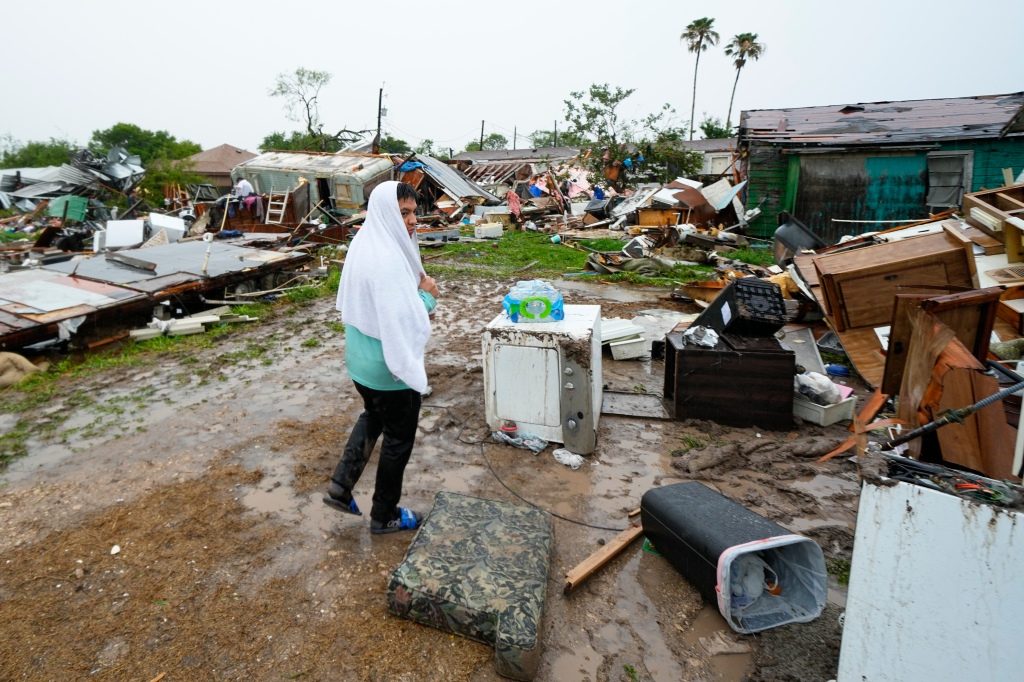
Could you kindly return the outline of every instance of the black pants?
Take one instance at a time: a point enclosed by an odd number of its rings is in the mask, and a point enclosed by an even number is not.
[[[380,391],[355,383],[355,387],[364,400],[364,408],[355,425],[332,478],[334,482],[351,492],[358,481],[380,435],[384,436],[379,458],[372,508],[370,514],[372,519],[387,522],[397,517],[399,501],[401,497],[404,471],[413,449],[422,397],[415,390]]]

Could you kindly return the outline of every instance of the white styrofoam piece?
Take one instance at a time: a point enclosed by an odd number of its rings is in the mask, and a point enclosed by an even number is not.
[[[602,399],[601,347],[598,326],[600,322],[600,305],[565,305],[565,318],[561,321],[546,323],[513,323],[503,311],[485,327],[482,339],[484,370],[485,414],[491,430],[498,430],[504,420],[515,420],[520,433],[528,433],[553,442],[563,442],[560,389],[563,378],[559,373],[558,352],[560,346],[569,343],[576,348],[590,346],[588,376],[594,428],[597,429]]]
[[[184,236],[188,231],[184,220],[177,217],[154,213],[149,215],[149,219],[153,234],[158,233],[161,229],[165,230],[169,242],[175,242]]]
[[[599,337],[602,344],[618,339],[643,333],[645,328],[635,325],[632,321],[619,318],[611,318],[609,319],[602,319],[599,330]]]
[[[827,426],[841,421],[853,419],[856,402],[856,398],[852,396],[833,405],[824,406],[814,403],[794,394],[793,403],[793,411],[795,415],[805,420],[821,426]]]
[[[645,344],[645,340],[641,335],[634,338],[630,338],[610,343],[609,345],[612,355],[615,360],[623,360],[639,358],[646,356]]]
[[[474,229],[474,234],[475,238],[497,238],[503,236],[503,225],[500,223],[486,223],[482,224],[476,225]]]
[[[903,682],[922,679],[931,682],[990,681],[1020,679],[1021,667],[1017,650],[1024,619],[1024,514],[994,507],[911,484],[877,485],[866,481],[860,498],[837,680],[841,682]]]
[[[144,240],[145,220],[111,220],[106,223],[106,237],[105,244],[106,248],[116,248],[141,244]]]

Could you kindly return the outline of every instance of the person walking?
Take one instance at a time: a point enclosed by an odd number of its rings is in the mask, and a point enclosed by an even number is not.
[[[377,534],[417,529],[423,519],[417,512],[398,506],[402,491],[404,472],[414,445],[422,397],[428,388],[423,354],[430,334],[430,321],[439,293],[435,281],[423,272],[415,231],[418,192],[406,183],[390,181],[378,185],[370,194],[366,219],[346,254],[337,301],[346,336],[345,360],[347,370],[365,406],[356,422],[322,501],[330,507],[346,513],[362,515],[352,493],[379,438],[383,435],[370,514],[370,531]]]

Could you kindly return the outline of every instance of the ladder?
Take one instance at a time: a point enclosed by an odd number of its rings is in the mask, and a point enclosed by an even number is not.
[[[285,215],[290,193],[289,189],[282,195],[275,195],[273,186],[272,185],[268,198],[268,205],[265,220],[265,224],[281,224],[284,220]]]

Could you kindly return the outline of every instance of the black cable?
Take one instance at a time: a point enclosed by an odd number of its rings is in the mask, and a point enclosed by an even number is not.
[[[444,409],[463,425],[456,438],[459,442],[469,445],[478,445],[483,458],[494,478],[507,490],[517,498],[528,505],[561,520],[581,526],[602,530],[617,532],[628,530],[628,528],[613,528],[591,524],[569,518],[547,510],[525,498],[507,485],[496,472],[485,452],[484,446],[488,441],[484,440],[476,441],[467,441],[462,439],[462,434],[467,427],[464,421],[448,408]]]

